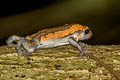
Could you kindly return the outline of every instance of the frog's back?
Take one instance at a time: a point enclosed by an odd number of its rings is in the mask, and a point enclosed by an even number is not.
[[[68,29],[73,25],[71,24],[68,25],[67,23],[66,25],[57,27],[55,28],[50,28],[41,30],[36,33],[29,36],[31,38],[33,38],[37,36],[42,36],[47,35],[47,34],[56,32],[66,30],[64,29]]]
[[[79,24],[66,24],[66,25],[55,28],[52,28],[41,30],[38,32],[34,34],[29,36],[29,39],[32,39],[38,37],[40,38],[41,42],[52,39],[60,38],[65,37],[69,35],[74,33],[79,30],[84,30],[82,29],[87,28]]]

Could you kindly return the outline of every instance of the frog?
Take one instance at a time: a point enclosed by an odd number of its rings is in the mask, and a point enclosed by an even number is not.
[[[6,41],[6,42],[8,46],[12,46],[16,47],[17,52],[18,54],[22,54],[23,56],[28,57],[29,55],[30,54],[34,52],[35,50],[45,48],[52,48],[56,47],[70,44],[78,49],[82,54],[82,55],[86,55],[87,57],[87,55],[89,52],[89,51],[85,46],[86,44],[81,41],[86,40],[88,40],[92,35],[92,31],[88,28],[90,27],[79,24],[65,24],[65,25],[53,28],[44,29],[39,31],[38,32],[28,36],[24,37],[22,37],[15,35],[10,36]]]

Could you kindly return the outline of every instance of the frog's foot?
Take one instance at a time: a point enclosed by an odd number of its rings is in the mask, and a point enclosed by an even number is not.
[[[88,48],[84,48],[84,46],[81,50],[82,55],[80,55],[80,58],[83,58],[81,57],[86,56],[89,61],[89,57],[88,54],[89,54],[93,51],[89,51]]]
[[[21,54],[26,58],[27,58],[28,61],[30,59],[29,55],[32,53],[27,52],[25,49],[20,46],[17,46],[16,48],[19,56]]]
[[[77,43],[81,46],[86,46],[87,44],[80,42]]]
[[[78,48],[79,51],[82,52],[82,56],[80,57],[85,56],[88,58],[89,58],[88,53],[92,52],[90,51],[86,48],[85,49],[85,44],[81,42],[79,43],[73,38],[69,38],[69,40],[70,44],[77,48]]]

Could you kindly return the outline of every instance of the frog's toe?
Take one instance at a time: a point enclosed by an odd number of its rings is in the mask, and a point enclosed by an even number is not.
[[[87,48],[83,48],[82,53],[81,51],[82,55],[80,55],[80,59],[81,58],[84,56],[86,56],[88,58],[90,57],[87,55],[93,51],[89,51]]]

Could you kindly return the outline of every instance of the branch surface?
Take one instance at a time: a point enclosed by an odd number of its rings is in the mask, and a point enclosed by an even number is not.
[[[3,80],[11,80],[9,79],[16,80],[37,80],[35,79],[42,80],[47,80],[52,79],[57,80],[55,79],[68,80],[89,80],[87,79],[94,80],[102,79],[105,80],[120,80],[120,46],[118,45],[113,45],[105,46],[107,45],[92,46],[88,46],[88,48],[92,50],[92,53],[88,55],[90,58],[89,62],[85,57],[84,57],[80,59],[79,54],[80,52],[75,48],[70,45],[66,45],[68,46],[64,46],[48,49],[39,49],[37,50],[31,55],[30,56],[31,59],[29,65],[28,62],[23,56],[18,56],[18,55],[14,47],[1,46],[0,49],[0,79]]]

